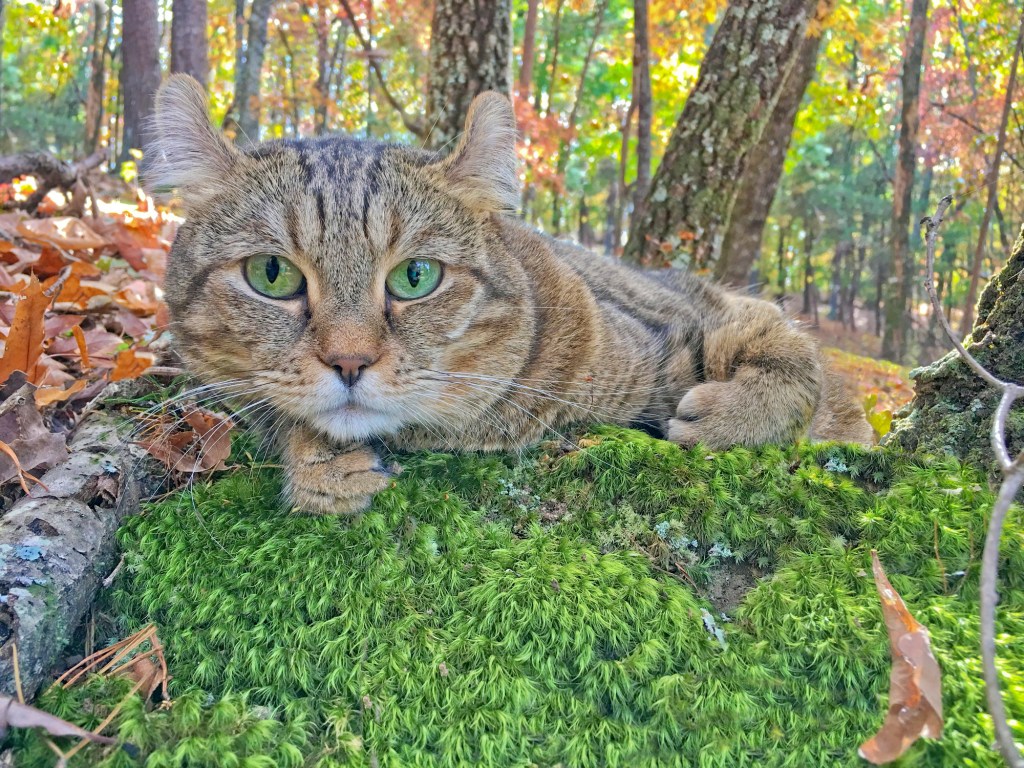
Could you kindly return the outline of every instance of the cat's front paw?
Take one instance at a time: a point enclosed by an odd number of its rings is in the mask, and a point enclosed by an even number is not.
[[[355,514],[368,508],[374,495],[388,487],[392,478],[399,470],[397,466],[385,466],[373,450],[363,444],[355,443],[337,446],[318,440],[299,441],[292,439],[287,459],[285,494],[292,512],[321,515],[332,514]]]
[[[699,443],[712,450],[723,450],[735,445],[756,446],[768,443],[792,441],[798,434],[800,425],[783,402],[774,402],[750,383],[733,380],[726,382],[709,382],[699,385],[688,391],[678,404],[675,418],[670,419],[667,436],[669,440],[685,447],[692,447]]]

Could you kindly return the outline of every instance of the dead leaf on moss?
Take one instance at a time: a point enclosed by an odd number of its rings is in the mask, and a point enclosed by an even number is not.
[[[172,423],[156,421],[152,429],[160,434],[154,439],[140,441],[139,445],[170,469],[181,472],[191,473],[220,470],[226,468],[224,463],[230,455],[231,446],[230,435],[233,424],[230,418],[202,408],[194,407],[182,418]],[[175,427],[187,426],[191,429],[175,431]]]
[[[0,737],[5,736],[9,727],[24,728],[42,728],[53,736],[68,736],[86,739],[97,743],[110,745],[117,743],[115,739],[87,731],[56,716],[26,704],[21,703],[8,695],[0,695]]]
[[[929,631],[911,615],[899,594],[894,590],[881,565],[876,551],[872,550],[872,567],[890,640],[892,663],[888,714],[880,730],[860,747],[859,755],[873,764],[882,764],[897,760],[918,738],[941,738],[943,728],[940,669],[931,649]]]

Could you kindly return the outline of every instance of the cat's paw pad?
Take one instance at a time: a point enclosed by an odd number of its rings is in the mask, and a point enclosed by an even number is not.
[[[397,465],[386,466],[372,450],[364,446],[340,450],[327,458],[321,452],[312,460],[293,463],[288,469],[285,494],[292,512],[311,514],[355,514],[368,508],[375,494],[387,488],[400,469]]]

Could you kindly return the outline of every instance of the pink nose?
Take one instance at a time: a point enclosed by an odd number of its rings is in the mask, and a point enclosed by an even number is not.
[[[356,384],[366,369],[370,367],[376,360],[367,355],[330,355],[321,358],[329,366],[335,369],[347,386],[352,387]]]

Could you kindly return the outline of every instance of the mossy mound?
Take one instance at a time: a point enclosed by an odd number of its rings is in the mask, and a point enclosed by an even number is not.
[[[867,553],[874,546],[912,611],[929,627],[944,676],[945,738],[915,746],[902,765],[954,766],[997,765],[984,700],[978,645],[977,576],[990,495],[980,474],[951,460],[921,461],[896,452],[819,445],[725,452],[686,451],[636,432],[607,428],[593,433],[567,454],[551,443],[519,458],[428,454],[401,457],[405,471],[367,514],[355,520],[285,516],[276,505],[280,478],[274,470],[243,472],[150,507],[122,528],[127,573],[107,611],[117,614],[125,632],[156,621],[173,673],[171,710],[147,712],[136,698],[111,727],[139,753],[88,748],[75,758],[79,765],[216,766],[744,766],[860,765],[856,747],[880,725],[888,701],[889,651]],[[1024,526],[1016,509],[1005,537],[1000,652],[1011,717],[1024,714],[1024,593]],[[41,705],[89,726],[99,721],[124,691],[124,682],[96,679],[81,689],[44,694]],[[738,561],[761,577],[728,619],[699,596]],[[14,735],[18,766],[52,766],[53,756],[36,735]]]

